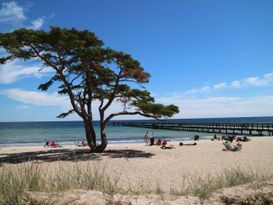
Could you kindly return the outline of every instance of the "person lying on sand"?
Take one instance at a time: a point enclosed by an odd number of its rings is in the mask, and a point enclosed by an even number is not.
[[[169,143],[168,145],[166,140],[164,140],[161,145],[162,145],[161,148],[164,149],[175,149],[174,145]]]
[[[54,141],[47,141],[44,146],[45,147],[53,148],[57,148],[61,147],[59,144]]]
[[[194,146],[198,144],[196,143],[184,143],[180,142],[179,145],[180,146]]]
[[[237,137],[235,138],[236,142],[242,141],[240,142],[246,142],[250,141],[250,137],[249,139],[246,135],[242,137],[237,136]]]
[[[80,141],[82,142],[78,141],[74,143],[76,144],[75,145],[79,147],[83,147],[89,145],[84,141]]]

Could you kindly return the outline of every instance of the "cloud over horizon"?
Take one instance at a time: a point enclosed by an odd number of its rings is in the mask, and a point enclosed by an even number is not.
[[[272,105],[273,99],[273,95],[249,97],[222,96],[191,99],[176,95],[178,96],[160,97],[157,98],[157,102],[165,104],[174,104],[180,107],[180,113],[173,117],[178,118],[195,118],[218,117],[234,117],[265,116],[273,115]],[[31,106],[52,106],[59,107],[61,113],[71,108],[70,102],[67,96],[62,96],[55,93],[49,93],[34,91],[28,91],[15,88],[17,89],[10,89],[0,90],[0,95],[3,95],[12,100],[23,103],[14,109],[22,109],[31,108]],[[120,103],[115,102],[110,108],[107,113],[121,111],[122,107]],[[99,103],[94,100],[93,111],[94,119],[99,119],[99,116],[96,110],[97,110]],[[127,119],[129,116],[123,116],[115,119]],[[143,117],[135,116],[131,119],[140,119]]]
[[[157,102],[165,104],[174,104],[180,107],[181,112],[174,117],[178,118],[218,117],[231,117],[265,115],[266,116],[273,115],[272,107],[273,95],[259,96],[246,97],[228,96],[224,94],[218,94],[217,92],[227,89],[237,89],[249,87],[261,87],[273,85],[273,72],[269,72],[259,77],[248,77],[243,79],[230,81],[231,82],[222,82],[215,84],[193,89],[185,92],[176,92],[164,93],[159,96],[155,96]],[[0,90],[0,95],[6,96],[9,99],[22,103],[23,104],[16,107],[17,110],[29,108],[32,106],[52,106],[59,107],[61,112],[65,111],[71,108],[70,102],[67,96],[62,96],[55,93],[47,93],[35,91],[28,91],[16,88],[4,89]],[[17,80],[29,77],[39,77],[50,74],[52,70],[48,68],[43,68],[41,71],[41,65],[37,64],[32,64],[29,66],[17,60],[14,60],[0,66],[0,83],[5,84],[11,84],[17,81]],[[120,111],[123,107],[118,103],[114,103],[107,113]],[[209,93],[215,91],[217,95],[215,96],[203,97],[194,94],[205,93]],[[98,107],[98,102],[94,102],[94,110]],[[94,116],[97,120],[99,116],[95,111]],[[136,116],[135,119],[140,119],[141,117]],[[126,119],[126,117],[118,118],[121,119]]]
[[[186,94],[191,95],[206,93],[213,92],[211,91],[216,91],[226,89],[236,89],[249,87],[253,87],[272,86],[273,84],[273,70],[272,72],[264,74],[262,77],[256,77],[258,76],[253,77],[249,77],[244,79],[238,80],[234,80],[230,82],[221,82],[213,85],[196,88],[194,88],[185,92]]]
[[[225,96],[210,97],[200,98],[193,98],[195,99],[188,98],[184,98],[181,96],[176,96],[164,98],[157,98],[158,102],[168,104],[172,103],[180,107],[180,113],[174,117],[177,118],[197,118],[220,117],[239,117],[262,116],[273,116],[272,104],[273,100],[273,95],[266,96],[245,97]]]
[[[59,95],[57,92],[51,93],[36,91],[29,91],[17,88],[13,88],[11,89],[4,89],[0,90],[0,95],[2,95],[9,99],[23,103],[20,105],[15,107],[15,109],[19,110],[29,108],[31,108],[31,106],[53,106],[61,108],[59,112],[65,112],[71,109],[72,107],[70,103],[69,97],[64,95]],[[116,101],[115,100],[112,105],[106,112],[106,116],[114,112],[118,112],[122,111],[123,108],[121,103]],[[98,101],[93,101],[93,105],[92,108],[93,112],[93,116],[95,119],[99,119],[99,115],[98,108],[100,104]],[[75,114],[74,114],[74,118],[80,118]],[[60,113],[55,114],[57,115]]]

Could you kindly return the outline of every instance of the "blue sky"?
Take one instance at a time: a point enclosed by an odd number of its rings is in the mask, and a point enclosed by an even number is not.
[[[173,103],[179,106],[181,111],[175,118],[231,117],[242,116],[273,116],[273,5],[273,1],[269,0],[172,0],[168,1],[158,0],[140,0],[136,1],[116,0],[100,0],[94,1],[86,0],[70,1],[58,0],[6,1],[0,0],[0,32],[8,32],[21,27],[48,30],[50,25],[70,28],[87,29],[96,33],[98,37],[104,41],[105,45],[117,50],[128,52],[135,58],[140,61],[142,65],[152,76],[150,82],[146,87],[160,103]],[[57,95],[54,89],[46,93],[38,92],[37,87],[50,76],[50,70],[45,69],[38,73],[39,64],[15,61],[5,65],[0,66],[0,121],[56,120],[55,116],[69,107],[69,103],[65,97]],[[119,110],[120,106],[115,104],[110,111]],[[74,115],[66,120],[80,119]],[[0,49],[0,55],[4,55],[4,51]]]

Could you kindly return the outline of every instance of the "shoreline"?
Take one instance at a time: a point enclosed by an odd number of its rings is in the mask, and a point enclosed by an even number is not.
[[[0,154],[4,154],[2,152],[6,150],[10,151],[11,150],[15,151],[16,150],[29,150],[30,152],[33,150],[45,150],[43,151],[52,150],[56,150],[69,149],[73,150],[78,149],[89,149],[89,147],[88,146],[84,147],[80,147],[76,146],[74,141],[66,141],[64,142],[60,141],[61,142],[57,141],[61,146],[60,148],[46,148],[44,147],[44,143],[27,143],[9,144],[5,146],[7,144],[0,144]],[[147,146],[143,140],[139,140],[141,141],[137,141],[127,142],[128,141],[109,142],[105,150],[108,150],[109,148],[128,147],[135,147],[139,148],[144,147],[161,147],[156,145],[151,146]],[[182,142],[188,143],[192,143],[196,142],[198,145],[198,143],[211,142],[223,142],[226,140],[216,140],[212,141],[211,138],[202,138],[198,140],[195,140],[197,141],[187,139],[175,140],[166,140],[170,143],[176,145],[174,146],[179,146],[179,143]],[[254,139],[272,139],[273,141],[273,136],[252,136],[251,135],[250,140]],[[157,138],[158,137],[155,137],[155,143]],[[236,136],[240,136],[242,135],[238,135]]]
[[[27,143],[16,143],[4,144],[0,144],[0,149],[4,148],[21,147],[35,147],[44,146],[45,142],[30,143],[26,142]],[[145,144],[144,140],[142,139],[138,140],[108,140],[108,146],[111,145],[133,144]],[[188,137],[179,139],[179,140],[176,138],[172,139],[172,137],[166,137],[166,139],[174,143],[185,142],[190,141],[194,141],[190,139],[194,137]],[[68,141],[62,141],[54,140],[57,142],[62,146],[67,147],[74,146],[76,141],[80,141],[82,140]],[[205,136],[201,136],[199,140],[195,142],[202,141],[210,141],[213,137],[214,133],[209,133],[207,133],[212,135],[210,137],[210,135],[203,137]],[[269,138],[273,136],[250,136],[246,135],[247,136],[250,138]],[[155,136],[155,140],[159,138],[162,139],[164,139],[164,137],[159,136]],[[217,137],[223,136],[216,133]],[[245,135],[235,135],[240,137]],[[193,134],[193,135],[197,133],[198,134],[197,132]],[[86,139],[83,140],[86,141]]]

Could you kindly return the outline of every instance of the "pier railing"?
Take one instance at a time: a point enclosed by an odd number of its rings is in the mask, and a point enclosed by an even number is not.
[[[147,122],[136,121],[132,122],[118,122],[112,123],[115,125],[133,127],[137,127],[157,129],[163,129],[183,131],[200,132],[214,133],[229,134],[252,135],[251,136],[255,135],[260,136],[266,135],[264,136],[272,136],[273,134],[273,123],[184,123],[162,122]]]

